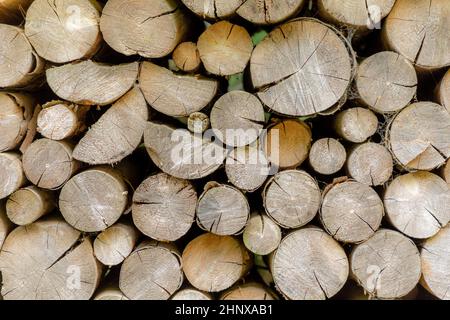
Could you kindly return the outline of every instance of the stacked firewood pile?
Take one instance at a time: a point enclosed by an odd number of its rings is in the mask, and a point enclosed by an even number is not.
[[[11,0],[0,3],[0,246],[1,298],[6,299],[225,299],[392,299],[450,298],[450,163],[450,4],[449,0],[108,0]]]

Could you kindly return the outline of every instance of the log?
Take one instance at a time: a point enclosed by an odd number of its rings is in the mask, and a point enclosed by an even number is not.
[[[314,171],[323,175],[331,175],[336,173],[341,170],[345,163],[346,162],[347,154],[345,147],[337,140],[332,138],[324,138],[316,141],[312,146],[309,155],[309,162]]]
[[[221,76],[228,76],[239,73],[244,71],[251,57],[253,48],[253,44],[250,36],[246,29],[238,25],[233,24],[227,21],[220,21],[208,27],[200,36],[197,43],[198,50],[205,69],[210,73]]]
[[[35,140],[28,148],[23,155],[23,169],[29,181],[40,188],[53,190],[60,189],[72,176],[80,167],[79,162],[72,158],[73,147],[71,144],[65,141],[56,141],[44,138],[43,139]]]
[[[376,115],[371,111],[367,109],[359,107],[355,107],[357,108],[352,108],[342,111],[335,116],[334,126],[335,130],[339,136],[343,138],[348,141],[355,143],[363,143],[377,132],[379,123]]]
[[[241,233],[247,224],[250,217],[250,207],[246,198],[242,192],[231,186],[210,182],[205,187],[205,191],[200,195],[196,210],[196,218],[198,226],[204,230],[220,236],[235,235]]]
[[[242,191],[253,192],[260,188],[264,183],[270,173],[270,164],[262,150],[254,146],[245,146],[247,147],[236,148],[229,153],[225,163],[225,171],[229,182]]]
[[[355,279],[364,289],[371,296],[378,299],[398,299],[405,296],[415,288],[419,281],[421,274],[421,267],[419,250],[412,240],[398,232],[386,229],[381,229],[374,234],[370,239],[354,247],[349,258],[350,262],[352,275]]]
[[[238,285],[228,290],[221,295],[220,300],[236,300],[240,301],[263,300],[277,300],[276,295],[270,290],[263,285],[259,283],[254,282],[250,282],[242,285]]]
[[[381,224],[384,213],[383,203],[375,190],[368,186],[354,181],[346,181],[330,186],[323,196],[322,206],[320,212],[320,219],[326,231],[337,240],[344,243],[359,243],[368,239],[378,230]]]
[[[81,106],[62,101],[52,101],[43,105],[43,109],[39,112],[37,120],[37,130],[43,137],[54,140],[62,140],[71,138],[81,133],[86,130],[85,120],[86,114],[90,108],[87,106]]]
[[[243,147],[256,141],[261,134],[265,121],[265,115],[263,106],[257,97],[244,91],[231,91],[220,97],[215,103],[210,115],[211,126],[216,136],[225,144],[231,147]]]
[[[55,94],[62,99],[81,105],[109,105],[117,100],[132,88],[137,78],[139,65],[137,62],[117,65],[112,66],[98,63],[88,60],[51,68],[46,71],[47,80],[48,84]]]
[[[271,178],[267,183],[263,191],[263,202],[266,213],[280,226],[287,229],[295,229],[303,226],[309,223],[316,215],[320,207],[321,197],[321,192],[316,180],[304,171],[294,170],[290,170],[280,172]]]
[[[450,191],[447,184],[438,176],[428,172],[421,171],[403,175],[398,177],[387,187],[384,197],[384,203],[388,219],[393,226],[407,236],[418,239],[425,239],[433,236],[450,221]]]
[[[197,194],[192,184],[188,181],[172,177],[164,173],[161,173],[145,179],[136,190],[133,196],[132,215],[135,226],[144,234],[153,239],[166,242],[175,241],[184,236],[190,230],[195,218],[195,211],[197,203]]]
[[[121,266],[119,283],[121,291],[131,300],[168,300],[172,294],[176,292],[181,286],[183,282],[183,274],[180,255],[173,246],[154,241],[145,241],[138,246],[133,252],[124,262]]]
[[[27,225],[32,223],[39,219],[43,216],[48,214],[54,210],[56,206],[55,195],[53,192],[39,188],[35,186],[29,186],[18,190],[10,196],[6,203],[6,212],[9,219],[16,225]]]
[[[183,269],[187,279],[194,287],[200,290],[208,292],[219,292],[228,289],[247,274],[251,267],[252,262],[249,254],[242,243],[236,238],[229,236],[220,236],[209,233],[206,233],[192,240],[186,247],[182,255]]]
[[[398,0],[395,4],[391,12],[387,18],[383,30],[383,38],[387,46],[394,51],[399,53],[415,64],[419,71],[428,70],[435,70],[450,65],[450,53],[447,46],[450,42],[450,35],[447,31],[450,27],[450,22],[447,18],[450,14],[450,8],[446,0],[438,0],[434,1],[424,0],[411,1],[407,0]]]
[[[340,103],[344,98],[353,76],[353,63],[344,39],[330,27],[317,20],[311,19],[299,19],[284,24],[276,28],[258,44],[253,52],[250,63],[251,81],[259,97],[266,106],[275,112],[280,114],[294,117],[314,115],[325,111]]]
[[[188,129],[190,131],[194,133],[204,133],[210,126],[210,121],[209,116],[201,112],[194,112],[189,115],[187,123]]]
[[[443,168],[442,170],[443,172],[443,177],[445,181],[448,183],[450,188],[450,159]]]
[[[94,256],[90,239],[82,236],[79,231],[75,230],[60,218],[53,217],[48,219],[44,219],[27,226],[20,226],[9,234],[0,253],[0,268],[3,278],[2,294],[5,300],[86,300],[92,296],[100,280],[101,268]]]
[[[24,93],[6,92],[0,92],[0,103],[1,107],[0,116],[0,152],[12,150],[17,148],[23,140],[27,132],[28,125],[33,115],[34,99],[30,96]]]
[[[294,231],[286,236],[282,241],[279,247],[274,253],[272,257],[270,266],[276,287],[279,291],[286,299],[295,300],[322,300],[333,297],[344,285],[347,280],[349,272],[349,265],[347,257],[342,247],[330,236],[320,229],[315,227],[308,227]]]
[[[78,160],[92,165],[101,164],[113,164],[119,162],[129,155],[138,147],[142,140],[147,121],[149,117],[149,111],[145,100],[139,88],[134,87],[107,110],[102,116],[89,130],[76,146],[73,152],[73,157]]]
[[[213,142],[206,136],[202,138],[196,137],[187,130],[177,129],[167,125],[153,122],[148,122],[144,135],[145,146],[153,162],[164,172],[177,178],[190,180],[203,178],[216,171],[224,162],[226,155],[226,151],[219,145]]]
[[[413,65],[405,58],[394,52],[385,51],[374,54],[363,61],[358,67],[355,82],[360,102],[369,108],[379,113],[391,113],[399,111],[409,104],[416,94],[418,82],[417,75]]]
[[[268,255],[278,248],[281,241],[282,236],[280,227],[272,220],[267,215],[259,213],[254,213],[249,220],[247,225],[244,230],[243,235],[243,240],[244,244],[248,250],[257,255],[262,255],[260,256]]]
[[[443,165],[450,156],[450,140],[446,138],[450,135],[450,115],[445,108],[437,104],[430,102],[419,102],[411,105],[401,111],[392,121],[387,133],[387,137],[390,150],[396,161],[408,170],[431,170]]]
[[[129,300],[120,290],[119,288],[113,287],[107,287],[99,291],[95,294],[94,300],[101,300],[112,301],[121,300],[119,301],[125,300]]]
[[[16,153],[10,152],[0,153],[0,199],[6,198],[16,191],[25,184],[26,180],[20,155]]]
[[[450,70],[448,71],[447,71],[437,88],[436,93],[438,103],[443,106],[450,112]]]
[[[254,24],[263,25],[268,25],[277,24],[297,15],[308,1],[302,0],[281,0],[277,1],[255,0],[249,0],[243,2],[236,12],[238,15]]]
[[[11,24],[21,24],[24,18],[22,13],[26,12],[29,6],[34,0],[6,0],[1,2],[0,9],[0,23]]]
[[[189,287],[189,288],[182,289],[180,290],[172,296],[170,300],[193,300],[197,301],[206,300],[212,300],[212,296],[208,293],[201,291],[197,290],[194,288]]]
[[[59,207],[62,214],[66,221],[75,228],[81,231],[88,232],[96,232],[103,231],[117,222],[127,207],[128,197],[128,186],[120,172],[109,167],[95,167],[84,171],[76,175],[65,184],[61,191],[59,199]]]
[[[385,184],[392,177],[393,171],[393,160],[391,154],[387,148],[382,145],[370,142],[361,144],[351,149],[349,153],[346,165],[346,169],[350,177],[361,183],[373,186],[377,186]]]
[[[6,212],[6,205],[5,201],[0,201],[0,253],[5,240],[9,233],[13,229],[13,225],[9,219],[8,218]]]
[[[244,0],[181,0],[192,12],[204,19],[213,19],[213,20],[230,18],[234,16],[237,9],[243,4]]]
[[[178,75],[169,70],[151,63],[152,62],[144,62],[141,67],[139,78],[140,87],[147,101],[155,110],[172,117],[186,117],[193,113],[201,110],[209,104],[216,95],[218,88],[218,84],[217,80],[212,79],[201,76],[185,75]]]
[[[50,2],[46,0],[35,0],[30,6],[27,12],[25,26],[25,33],[38,54],[46,60],[56,63],[65,63],[76,60],[90,58],[99,50],[102,40],[99,25],[101,7],[95,0],[54,1]]]
[[[446,226],[439,231],[435,236],[424,241],[421,247],[420,252],[422,271],[422,277],[420,282],[425,289],[436,297],[442,300],[450,300],[450,294],[448,290],[450,283],[447,271],[450,265],[450,258],[448,249],[450,241],[450,226]]]
[[[139,233],[132,224],[124,222],[118,222],[97,235],[93,245],[95,257],[105,266],[115,266],[120,264],[130,255],[134,248],[139,237]]]
[[[150,58],[159,58],[170,54],[186,35],[190,27],[189,17],[184,12],[177,1],[173,0],[158,0],[150,2],[143,0],[136,0],[132,2],[125,0],[109,0],[104,7],[100,21],[100,27],[105,41],[116,51],[125,55],[129,56],[137,54],[143,57]]]
[[[200,54],[199,54],[196,43],[191,42],[183,42],[178,45],[173,52],[172,57],[174,61],[176,66],[183,71],[190,73],[194,73],[200,68],[201,64]]]
[[[264,143],[263,145],[267,158],[273,166],[277,166],[281,169],[291,169],[300,166],[308,157],[309,152],[311,148],[312,138],[312,133],[310,127],[304,122],[292,119],[287,119],[272,125],[269,129],[266,137],[264,137]]]
[[[1,61],[0,66],[0,88],[17,88],[26,87],[30,85],[42,75],[44,68],[44,62],[36,53],[24,33],[22,29],[14,26],[4,24],[0,24],[0,39],[3,44],[0,50]]]

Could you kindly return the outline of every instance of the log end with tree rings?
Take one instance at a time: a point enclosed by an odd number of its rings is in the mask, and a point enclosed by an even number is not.
[[[35,140],[28,148],[23,155],[23,166],[25,174],[29,181],[40,188],[53,190],[61,188],[72,176],[79,168],[80,166],[79,162],[72,158],[73,146],[64,141],[56,141],[44,138],[43,139]]]
[[[208,292],[219,292],[227,289],[234,285],[237,281],[244,277],[250,269],[252,264],[251,258],[249,253],[238,239],[230,236],[220,236],[209,233],[206,233],[192,240],[186,247],[182,256],[183,269],[187,279],[193,286],[200,290]]]
[[[345,147],[337,140],[332,138],[324,138],[315,142],[312,146],[309,155],[309,162],[311,166],[317,173],[325,175],[332,175],[340,171],[346,162],[347,154]]]
[[[350,261],[352,276],[364,289],[371,296],[378,299],[398,299],[410,293],[415,288],[419,281],[421,274],[421,264],[419,251],[414,242],[410,239],[398,232],[386,229],[380,229],[368,240],[354,247],[350,256]]]
[[[176,66],[183,71],[191,73],[196,71],[200,68],[201,64],[200,54],[199,54],[196,43],[191,42],[183,42],[178,45],[175,49],[172,55],[174,61]]]
[[[286,229],[295,229],[303,226],[310,222],[316,215],[320,207],[321,197],[321,192],[316,180],[304,171],[294,170],[283,171],[277,174],[269,180],[263,192],[263,201],[266,212],[277,224]]]
[[[323,197],[320,213],[320,219],[326,231],[337,240],[344,243],[358,243],[369,239],[380,227],[384,214],[383,202],[375,190],[368,186],[354,181],[345,181],[331,186],[325,193]]]
[[[244,0],[181,0],[190,10],[200,17],[204,19],[215,20],[220,19],[224,19],[229,18],[235,15],[236,10],[246,1]]]
[[[100,280],[101,268],[94,256],[91,241],[61,219],[52,217],[53,218],[40,220],[27,226],[20,226],[10,233],[6,240],[0,253],[0,269],[3,278],[2,295],[5,300],[86,300],[91,298]],[[26,278],[26,283],[22,280]]]
[[[0,7],[0,23],[11,24],[20,24],[23,22],[24,18],[23,14],[28,8],[33,1],[34,0],[3,0]]]
[[[263,256],[268,255],[278,248],[281,241],[282,235],[280,227],[272,220],[264,214],[257,213],[252,215],[248,222],[248,223],[244,230],[243,235],[243,242],[247,249],[255,254]]]
[[[36,53],[24,33],[23,30],[17,27],[5,24],[0,24],[0,38],[2,45],[0,49],[0,54],[2,57],[2,62],[0,65],[0,88],[12,88],[25,87],[30,84],[42,74],[44,67],[44,62]]]
[[[35,0],[28,9],[26,17],[25,28],[25,33],[38,54],[43,58],[54,63],[65,63],[76,60],[91,57],[99,50],[102,40],[99,25],[101,7],[96,1],[86,0],[57,1]]]
[[[160,173],[144,180],[134,193],[133,197],[132,214],[133,220],[135,225],[142,233],[151,238],[160,241],[173,241],[177,240],[186,234],[193,224],[195,217],[195,211],[197,203],[197,195],[193,186],[189,181],[176,178],[164,173]]]
[[[248,0],[243,2],[237,10],[237,14],[246,20],[254,24],[263,25],[270,25],[279,23],[288,19],[298,14],[307,2],[306,0],[269,0],[271,1],[263,0]]]
[[[172,117],[186,117],[193,113],[201,110],[209,104],[217,94],[219,84],[217,80],[200,76],[186,75],[178,75],[167,69],[146,61],[142,63],[139,78],[139,85],[147,101],[155,110]]]
[[[176,249],[171,245],[153,241],[145,241],[138,246],[124,262],[121,267],[119,283],[121,291],[131,300],[168,300],[181,286],[183,282],[183,273],[181,259]]]
[[[314,19],[298,19],[282,25],[276,28],[258,44],[253,52],[250,63],[250,71],[252,83],[264,105],[279,114],[296,117],[314,115],[326,111],[342,101],[353,77],[353,62],[345,42],[332,28]]]
[[[175,300],[180,301],[184,300],[199,301],[204,301],[213,300],[211,295],[210,294],[196,289],[191,287],[189,287],[180,290],[173,295],[170,300]]]
[[[444,180],[435,174],[423,171],[419,171],[397,177],[387,188],[384,197],[384,203],[388,219],[394,227],[407,236],[418,239],[425,239],[433,236],[450,221],[450,191],[448,186]]]
[[[368,107],[373,110],[380,113],[391,113],[399,111],[409,104],[416,94],[417,90],[418,80],[416,72],[413,65],[405,58],[399,54],[394,52],[385,51],[374,54],[363,61],[358,67],[356,77],[356,88],[361,102]]]
[[[349,265],[347,257],[343,248],[330,236],[320,229],[315,227],[309,227],[294,231],[285,237],[278,248],[274,253],[271,260],[271,269],[276,287],[285,298],[292,300],[324,300],[332,297],[338,293],[346,282],[349,274]]]
[[[113,225],[121,216],[126,208],[128,200],[128,187],[122,176],[119,172],[107,167],[94,167],[76,175],[65,184],[61,191],[59,201],[59,208],[65,220],[75,228],[81,231],[88,232],[97,232],[102,231]]]
[[[348,141],[355,143],[360,143],[364,142],[371,137],[377,132],[379,124],[377,116],[373,112],[369,110],[364,108],[356,107],[357,108],[352,108],[342,111],[336,115],[334,123],[334,128],[338,135]]]
[[[188,130],[192,132],[193,133],[204,133],[210,126],[210,121],[209,116],[201,112],[195,112],[190,114],[188,118],[187,123]]]
[[[200,228],[211,233],[222,236],[239,234],[246,226],[250,217],[250,207],[246,197],[242,192],[235,188],[227,185],[214,184],[207,186],[198,201],[196,211],[197,223]]]
[[[210,73],[221,76],[228,76],[243,72],[247,65],[252,54],[253,46],[252,40],[246,29],[238,25],[233,24],[227,21],[221,21],[208,27],[199,38],[197,44],[201,59],[206,70]]]
[[[256,141],[260,135],[264,125],[265,119],[264,108],[258,98],[251,94],[243,91],[231,91],[219,98],[212,109],[210,116],[211,126],[216,136],[225,144],[232,147],[242,147],[250,144]]]
[[[358,145],[352,149],[349,153],[346,165],[347,171],[350,177],[361,183],[373,186],[377,186],[385,184],[392,177],[393,171],[393,161],[392,156],[388,149],[382,145],[370,142]]]
[[[29,94],[10,92],[0,92],[0,152],[12,150],[18,147],[23,140],[26,134],[28,126],[33,115],[34,103],[34,99]]]
[[[6,211],[6,201],[2,200],[0,200],[0,251],[6,238],[9,233],[13,228],[13,224],[9,219],[7,216]]]
[[[410,105],[395,116],[388,129],[387,136],[390,150],[396,161],[402,166],[409,170],[432,170],[444,164],[450,157],[450,124],[450,113],[443,107],[437,104],[430,102],[419,102]]]
[[[3,153],[0,153],[0,199],[6,198],[16,191],[25,184],[26,180],[20,155],[16,153],[12,152],[7,152]]]
[[[257,300],[261,301],[270,300],[277,300],[276,295],[263,285],[259,283],[253,282],[242,284],[243,285],[237,285],[223,293],[220,298],[220,300],[231,300],[244,301]]]
[[[6,203],[6,212],[9,219],[16,225],[28,225],[39,219],[43,216],[49,213],[56,207],[55,194],[50,191],[39,188],[35,186],[30,186],[18,190],[10,196]]]
[[[436,93],[438,102],[447,109],[447,110],[450,114],[450,68],[445,74],[437,89]]]

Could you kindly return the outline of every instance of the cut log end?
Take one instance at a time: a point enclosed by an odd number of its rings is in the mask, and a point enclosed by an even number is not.
[[[278,248],[281,241],[282,236],[280,227],[272,220],[267,216],[263,214],[253,214],[250,219],[244,231],[243,236],[243,241],[248,250],[258,255],[268,255]]]
[[[364,142],[376,133],[379,125],[377,116],[370,110],[357,107],[359,108],[353,108],[342,111],[336,116],[334,124],[335,129],[339,136],[351,142],[356,143],[360,143]]]
[[[193,12],[204,19],[208,19],[212,20],[223,19],[229,18],[235,15],[236,10],[243,4],[244,0],[182,0],[183,3]]]
[[[8,152],[4,153],[0,153],[0,199],[6,198],[21,187],[26,182],[26,178],[23,169],[21,158],[17,153]]]
[[[436,93],[438,102],[447,109],[447,110],[450,114],[450,70],[448,71],[447,71],[439,85]]]
[[[237,14],[243,18],[255,24],[264,25],[270,25],[279,23],[292,17],[299,13],[307,1],[303,0],[281,1],[250,0],[244,1],[238,9]]]
[[[345,163],[347,156],[346,150],[342,144],[338,140],[330,138],[325,138],[317,141],[313,144],[309,156],[309,162],[312,168],[317,172],[324,175],[331,175],[336,173],[341,170]]]
[[[210,121],[209,116],[201,112],[194,112],[189,115],[187,124],[189,131],[193,132],[194,133],[204,133],[210,126]]]
[[[221,295],[221,300],[236,300],[240,301],[259,300],[259,301],[266,300],[276,300],[276,295],[264,286],[258,283],[250,282],[252,283],[247,283],[242,285],[238,285],[232,288]]]
[[[197,48],[196,44],[192,42],[184,42],[179,44],[174,51],[172,56],[176,66],[180,69],[186,72],[190,73],[195,72],[200,68],[201,62],[200,55]]]

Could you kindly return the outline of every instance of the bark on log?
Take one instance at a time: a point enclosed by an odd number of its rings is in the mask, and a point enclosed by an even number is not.
[[[450,70],[448,70],[444,76],[437,89],[436,93],[438,102],[447,109],[447,110],[450,114]]]
[[[408,170],[431,170],[443,165],[450,156],[450,141],[448,138],[450,135],[450,113],[443,107],[437,104],[429,102],[419,102],[411,105],[401,111],[392,121],[387,133],[390,150],[397,162]]]
[[[205,190],[198,200],[196,211],[196,217],[198,226],[204,230],[220,236],[235,235],[241,233],[247,224],[250,217],[250,206],[244,194],[236,188],[226,185],[222,185],[215,183],[209,183],[205,188]]]
[[[61,191],[59,201],[59,208],[66,221],[78,230],[86,232],[97,232],[105,230],[119,220],[126,208],[128,200],[128,187],[121,173],[108,167],[94,167],[78,174],[66,183]]]
[[[338,140],[331,138],[325,138],[317,141],[313,144],[309,154],[309,162],[312,168],[318,173],[325,175],[331,175],[336,173],[341,170],[345,163],[347,157],[347,153],[344,147]]]
[[[7,152],[5,153],[0,153],[0,199],[6,198],[25,184],[26,178],[23,169],[21,158],[18,153]]]
[[[241,301],[260,300],[277,300],[276,295],[263,285],[255,282],[252,282],[241,285],[238,285],[228,290],[221,295],[220,300],[236,300]]]
[[[196,72],[200,68],[201,64],[200,54],[199,54],[196,43],[190,42],[183,42],[178,45],[175,49],[172,56],[176,66],[183,71],[190,73]]]
[[[137,62],[111,66],[98,63],[88,60],[51,68],[46,71],[47,81],[54,93],[62,99],[70,101],[77,104],[86,105],[107,105],[113,103],[132,88],[137,78],[139,65]]]
[[[78,135],[86,129],[85,121],[86,113],[91,109],[87,106],[80,106],[62,101],[52,101],[45,104],[40,112],[39,112],[37,120],[37,130],[43,137],[54,140],[64,140]]]
[[[392,177],[393,169],[393,159],[388,149],[382,145],[370,142],[355,146],[349,153],[346,166],[347,172],[350,177],[361,183],[373,186],[377,186],[385,184]]]
[[[143,0],[109,0],[103,9],[100,24],[101,31],[106,42],[116,51],[125,55],[129,56],[137,54],[147,58],[159,58],[170,54],[186,35],[190,27],[189,18],[184,12],[177,1],[173,0],[158,0],[150,2]]]
[[[292,170],[288,170],[279,173],[269,180],[263,192],[263,203],[267,214],[278,224],[282,227],[288,229],[295,229],[303,226],[310,222],[316,215],[320,207],[321,197],[321,192],[316,180],[304,171]]]
[[[264,214],[258,213],[254,213],[250,218],[247,225],[244,230],[243,235],[243,242],[247,249],[257,255],[268,255],[278,248],[281,241],[282,236],[280,227],[272,220]]]
[[[40,188],[54,190],[61,188],[72,176],[79,168],[80,166],[79,162],[73,159],[72,155],[73,149],[72,145],[65,141],[56,141],[44,138],[35,141],[30,145],[23,155],[23,169],[29,181]]]
[[[120,272],[120,289],[129,299],[136,300],[166,300],[181,287],[183,280],[183,274],[180,256],[173,246],[154,241],[145,241],[138,246],[135,250],[123,263]]]
[[[447,0],[437,0],[433,1],[425,0],[418,0],[414,1],[406,0],[398,0],[387,18],[383,31],[383,36],[386,43],[392,50],[400,53],[417,66],[419,70],[434,70],[450,65],[450,52],[448,49],[450,42],[450,35],[447,31],[450,27],[450,20],[446,18],[450,15],[450,7]]]
[[[141,67],[139,78],[140,87],[147,101],[155,110],[172,117],[186,117],[193,113],[201,110],[210,103],[217,93],[218,88],[218,84],[217,80],[212,79],[200,76],[186,75],[178,75],[169,70],[149,62],[144,62]]]
[[[371,111],[363,108],[358,107],[356,108],[352,108],[342,111],[336,116],[334,124],[335,130],[338,134],[340,136],[346,140],[355,143],[363,143],[377,132],[378,126],[379,125],[377,116]]]
[[[283,239],[279,247],[273,255],[271,262],[271,269],[274,279],[276,287],[285,298],[292,300],[322,300],[330,298],[340,291],[347,280],[349,272],[349,265],[347,257],[342,247],[330,236],[320,229],[315,227],[309,227],[292,232]]]
[[[52,212],[56,205],[55,195],[53,192],[39,188],[35,186],[31,186],[17,190],[10,196],[6,203],[6,212],[9,219],[16,225],[27,225],[32,223],[39,219],[43,216]]]
[[[381,224],[384,213],[383,202],[375,191],[368,186],[354,181],[346,181],[332,186],[324,193],[320,214],[320,218],[325,230],[337,240],[346,243],[358,243],[367,240],[377,231]]]
[[[263,0],[248,0],[243,2],[236,12],[243,18],[255,24],[262,25],[267,25],[276,24],[286,20],[298,14],[301,10],[307,1],[303,0],[269,0],[271,1]]]
[[[208,292],[218,292],[229,288],[248,273],[251,267],[251,259],[249,254],[242,243],[236,238],[229,236],[220,236],[209,233],[200,236],[191,241],[186,247],[182,255],[183,269],[187,279],[193,286],[200,290]]]
[[[195,218],[195,211],[197,203],[197,194],[192,184],[188,181],[175,178],[164,173],[161,173],[145,179],[136,190],[133,196],[132,216],[135,225],[145,235],[153,239],[166,242],[175,241],[182,237],[190,230]]]
[[[63,0],[52,1],[42,0],[35,0],[30,6],[27,12],[25,26],[25,33],[38,54],[43,58],[54,63],[65,63],[76,60],[91,57],[99,50],[102,40],[99,25],[101,6],[94,0],[73,0],[69,1]]]
[[[425,239],[433,236],[450,221],[450,191],[448,185],[438,176],[428,172],[420,171],[401,176],[395,179],[387,188],[384,197],[384,203],[388,219],[395,228],[410,237],[420,239]]]
[[[101,268],[94,256],[91,242],[89,238],[83,238],[79,231],[75,230],[61,219],[57,218],[51,218],[36,222],[30,225],[19,227],[9,234],[0,253],[0,268],[3,278],[2,296],[7,300],[82,300],[89,299],[93,294],[100,280]]]
[[[120,290],[119,288],[113,287],[107,287],[97,292],[94,298],[94,300],[99,300],[114,301],[121,300],[119,301],[125,300],[129,300]]]
[[[222,21],[212,25],[206,29],[199,38],[197,44],[201,59],[206,70],[213,74],[221,76],[228,76],[239,73],[244,71],[250,59],[253,48],[253,44],[251,38],[246,29],[238,25],[233,24],[227,21]]]
[[[360,102],[375,111],[381,113],[390,113],[399,111],[409,104],[416,94],[418,82],[417,75],[413,65],[405,58],[394,52],[385,51],[377,53],[367,58],[359,65],[356,76],[356,88],[359,95]]]
[[[230,18],[235,15],[236,10],[243,4],[244,0],[182,0],[183,3],[192,11],[199,16],[204,19],[213,19],[213,20]]]
[[[338,104],[344,98],[353,76],[353,62],[343,39],[330,27],[317,20],[311,19],[302,19],[289,22],[274,29],[263,41],[258,44],[253,52],[250,63],[251,80],[262,102],[272,110],[282,115],[295,116],[304,116],[313,115],[327,110]]]
[[[26,12],[29,6],[34,0],[4,0],[0,5],[0,23],[11,24],[20,24],[23,22],[24,18],[23,14]]]
[[[101,232],[96,238],[93,245],[95,257],[105,266],[113,266],[121,264],[132,252],[138,239],[139,233],[131,223],[119,222]]]
[[[9,233],[13,228],[13,224],[11,222],[8,218],[6,212],[6,202],[2,200],[0,200],[0,253],[5,240]]]
[[[407,295],[415,288],[419,281],[421,274],[421,267],[419,250],[412,240],[398,232],[386,229],[381,229],[374,234],[370,239],[354,247],[350,256],[350,262],[352,275],[359,284],[372,296],[379,299],[397,299]]]
[[[4,24],[0,24],[0,40],[2,43],[0,50],[0,88],[16,88],[25,87],[32,84],[32,82],[42,75],[44,68],[44,62],[36,53],[24,33],[23,30],[17,27]]]
[[[212,300],[212,296],[208,293],[203,292],[193,288],[186,288],[179,291],[172,296],[170,300],[192,300],[196,301],[205,300]]]
[[[135,87],[127,93],[109,108],[95,124],[89,130],[76,146],[73,152],[73,157],[80,161],[94,165],[97,164],[113,164],[119,162],[129,155],[138,147],[142,140],[144,131],[149,117],[149,111],[145,100],[139,88]]]
[[[6,92],[0,92],[0,104],[1,108],[0,113],[0,152],[8,151],[17,148],[23,140],[27,132],[28,125],[33,115],[34,104],[35,102],[32,97],[24,93]]]

